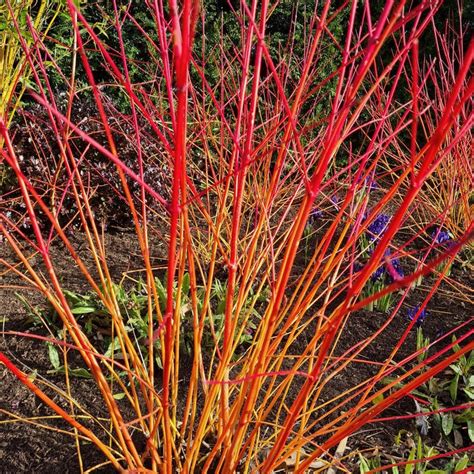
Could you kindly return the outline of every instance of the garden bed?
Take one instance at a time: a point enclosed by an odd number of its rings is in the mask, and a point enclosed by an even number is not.
[[[0,390],[1,408],[11,414],[0,413],[0,472],[80,472],[77,451],[71,428],[19,382],[6,368],[2,368]],[[36,293],[8,288],[22,282],[8,274],[3,274],[0,292],[0,304],[3,323],[0,341],[0,350],[20,365],[23,371],[36,379],[42,377],[65,390],[64,375],[54,373],[46,343],[27,335],[47,336],[45,329],[32,324],[31,318],[15,293],[26,295],[32,306],[44,304]],[[348,472],[359,472],[359,452],[369,459],[379,456],[384,462],[406,460],[413,445],[413,439],[420,430],[415,418],[384,421],[368,425],[348,439],[345,455],[352,454],[342,462]],[[410,322],[405,308],[422,305],[424,292],[422,287],[407,299],[404,307],[377,339],[360,355],[361,362],[335,377],[324,390],[322,398],[329,401],[372,376],[378,367],[373,363],[383,363],[390,354],[394,341],[399,339]],[[469,294],[463,298],[445,281],[427,307],[428,315],[422,325],[423,335],[431,340],[438,339],[443,333],[450,332],[455,336],[457,328],[468,323],[474,329],[474,306],[468,303]],[[141,269],[134,264],[134,254],[139,249],[132,233],[107,234],[105,240],[110,253],[112,276],[117,282]],[[386,322],[387,315],[377,310],[371,311],[362,309],[351,315],[338,346],[338,352],[342,353],[370,336]],[[94,380],[84,377],[87,373],[84,368],[84,375],[70,377],[70,391],[74,398],[93,417],[100,419],[106,411]],[[70,272],[71,264],[62,246],[52,243],[51,253],[61,266],[57,270],[65,288],[78,293],[84,293],[88,290],[75,273]],[[424,443],[442,453],[450,450],[448,440],[431,420],[432,428],[422,437]],[[418,412],[414,400],[405,398],[382,414],[381,417],[397,417]],[[81,453],[84,470],[105,461],[91,443],[81,443]],[[450,278],[473,289],[474,285],[472,273],[455,262]],[[409,335],[395,359],[402,360],[416,350],[416,327]],[[293,343],[292,354],[302,353],[307,345],[306,332]],[[70,369],[85,367],[79,356],[72,354]],[[185,356],[182,371],[182,383],[186,385],[191,369],[187,369]],[[442,469],[449,459],[434,460],[431,465]],[[52,398],[63,408],[68,409],[68,403],[56,395]],[[93,472],[116,472],[109,467],[103,467]],[[161,261],[159,245],[155,250],[157,264]],[[124,416],[133,417],[133,412],[124,406]],[[297,396],[300,387],[295,383],[292,398]],[[136,440],[139,447],[146,448],[143,438]],[[394,443],[399,433],[404,433],[399,444]],[[80,248],[81,237],[72,240]],[[101,336],[98,332],[92,339],[97,342]],[[9,252],[4,245],[1,250],[5,254]],[[36,423],[42,424],[49,428],[39,427]]]
[[[330,2],[140,2],[26,2],[0,8],[1,68],[0,139],[0,472],[37,472],[218,473],[349,472],[467,472],[474,440],[474,360],[472,148],[473,45],[459,3],[447,9],[434,2],[347,2],[338,7]]]

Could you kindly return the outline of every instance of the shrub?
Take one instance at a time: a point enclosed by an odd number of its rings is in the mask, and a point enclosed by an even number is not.
[[[409,88],[410,99],[400,105],[396,95],[411,67],[422,76],[416,61],[417,42],[437,11],[428,1],[411,6],[390,2],[374,17],[368,2],[335,8],[329,1],[317,6],[305,30],[304,52],[296,57],[291,41],[275,60],[266,46],[266,22],[272,10],[268,2],[240,3],[234,14],[240,28],[240,41],[227,56],[219,43],[217,55],[193,50],[193,39],[200,13],[198,1],[145,4],[157,28],[155,42],[125,6],[114,5],[114,25],[118,49],[107,48],[72,1],[68,2],[76,47],[73,58],[81,61],[97,111],[83,122],[74,120],[85,91],[76,84],[74,73],[64,78],[65,104],[57,102],[45,66],[45,47],[39,39],[28,51],[37,90],[30,95],[46,111],[50,145],[36,143],[47,156],[44,172],[49,179],[26,175],[5,121],[0,121],[0,132],[5,140],[1,158],[13,170],[28,219],[29,232],[7,214],[10,200],[3,205],[0,228],[16,259],[1,262],[44,296],[61,320],[63,339],[48,338],[61,352],[67,368],[71,347],[80,354],[103,397],[110,421],[111,436],[97,424],[83,424],[55,402],[40,383],[32,381],[1,352],[0,361],[51,408],[68,421],[80,436],[93,442],[115,469],[160,472],[227,472],[259,470],[267,473],[296,455],[295,469],[301,473],[317,459],[331,465],[330,449],[473,348],[468,329],[456,339],[460,350],[448,354],[450,343],[410,369],[401,370],[418,356],[398,357],[413,320],[376,363],[368,364],[367,376],[326,399],[334,379],[349,374],[393,322],[415,279],[454,255],[473,234],[470,227],[419,272],[395,277],[375,293],[365,297],[364,289],[382,260],[391,266],[387,251],[403,260],[414,235],[404,240],[403,226],[426,181],[441,162],[446,150],[467,132],[467,118],[460,113],[472,91],[472,82],[465,83],[472,63],[473,47],[463,56],[432,133],[422,148],[412,150],[409,167],[384,168],[403,131],[425,116],[416,106],[417,86]],[[145,291],[146,350],[127,328],[127,315],[119,301],[101,220],[92,204],[99,187],[90,179],[93,173],[104,178],[112,198],[125,204],[139,255]],[[121,359],[104,353],[82,325],[59,275],[51,249],[53,242],[62,242],[83,285],[107,313],[107,321]],[[395,307],[367,339],[341,346],[347,325],[370,303],[396,291],[401,294]],[[151,52],[147,78],[131,80],[123,27],[136,29]],[[360,242],[382,212],[392,215],[357,273],[354,268],[360,253]],[[192,363],[186,384],[181,383],[183,338],[191,338]],[[319,64],[327,64],[325,47],[329,44],[341,53],[332,72],[321,79]],[[326,209],[312,241],[304,233],[314,209]],[[115,106],[109,88],[119,88],[128,103],[130,114]],[[95,77],[88,58],[91,49],[102,56],[100,78]],[[170,173],[161,182],[150,179],[147,172],[153,166]],[[140,453],[132,433],[139,431],[146,437],[146,449]],[[118,393],[135,413],[133,420],[125,419]],[[382,189],[367,192],[366,179],[376,176]],[[215,304],[215,288],[220,285],[225,293],[223,308]],[[332,23],[345,26],[341,42],[330,32]],[[157,277],[153,261],[164,257],[166,269]],[[335,82],[330,108],[325,108],[328,82]],[[220,76],[209,83],[205,71],[218,69]],[[304,259],[301,242],[313,242],[310,253]],[[252,334],[248,349],[241,351],[242,336]],[[41,256],[42,266],[30,262],[30,251]],[[68,233],[75,222],[81,246]],[[397,376],[396,384],[379,384],[386,376]],[[184,325],[183,313],[191,314],[192,329]],[[164,255],[151,247],[156,240],[163,244]],[[382,45],[391,50],[391,56],[379,56]],[[66,202],[70,219],[59,217]],[[433,293],[444,277],[441,273],[433,284]],[[165,278],[164,292],[156,283]],[[424,80],[415,74],[415,85]]]

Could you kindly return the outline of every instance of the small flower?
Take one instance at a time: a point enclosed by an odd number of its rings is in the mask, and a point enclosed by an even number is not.
[[[442,244],[451,240],[451,236],[449,232],[445,230],[442,230],[442,228],[437,228],[431,235],[431,236],[434,240],[434,242],[438,244]]]
[[[390,216],[385,214],[381,214],[368,226],[367,231],[369,238],[372,241],[377,240],[385,231],[390,221]]]
[[[362,270],[364,266],[364,264],[357,260],[355,260],[353,264],[353,269],[354,273],[356,273]]]
[[[390,277],[391,282],[401,280],[404,276],[404,271],[398,258],[390,259],[390,249],[385,254],[385,261],[387,268],[388,273]]]
[[[370,177],[366,177],[365,182],[365,183],[369,190],[373,190],[378,189],[378,184],[376,180],[374,178]]]
[[[375,282],[375,281],[380,280],[384,278],[386,274],[386,270],[383,265],[377,268],[377,270],[370,276],[371,280]]]
[[[415,307],[408,310],[407,314],[408,320],[413,321],[417,315],[418,313],[418,317],[416,323],[419,326],[423,323],[427,315],[425,308],[420,312],[418,306]]]
[[[317,219],[322,217],[323,215],[323,211],[317,208],[315,208],[310,212],[309,219],[312,222]]]

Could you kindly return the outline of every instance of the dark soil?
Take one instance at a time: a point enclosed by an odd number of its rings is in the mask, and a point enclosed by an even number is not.
[[[0,472],[5,474],[26,472],[75,473],[81,472],[73,434],[68,424],[56,417],[51,418],[52,412],[19,382],[4,366],[0,366]],[[51,374],[51,366],[46,345],[42,341],[7,333],[13,331],[46,335],[45,329],[32,326],[11,286],[19,283],[11,274],[0,274],[0,304],[3,323],[0,349],[26,373],[35,375],[37,383],[41,384],[42,377],[64,389],[64,376]],[[433,341],[442,334],[467,322],[474,328],[473,307],[466,302],[472,299],[472,293],[461,298],[447,282],[443,283],[428,305],[429,316],[423,324],[424,335]],[[403,429],[413,432],[417,430],[413,420],[399,420],[369,425],[360,432],[349,438],[348,445],[351,451],[363,450],[368,457],[377,453],[390,454],[399,459],[409,451],[408,445],[394,446],[394,437]],[[141,267],[138,245],[129,234],[107,235],[107,245],[113,252],[111,256],[113,277],[119,280],[125,274]],[[340,353],[371,336],[386,320],[386,315],[377,311],[362,310],[350,317],[338,348]],[[375,344],[370,344],[361,356],[368,361],[384,361],[390,352],[394,341],[398,340],[410,321],[401,310],[388,327],[381,334]],[[92,417],[99,417],[106,412],[94,382],[89,379],[71,377],[71,392]],[[368,377],[376,367],[369,364],[360,364],[330,381],[322,397],[328,400]],[[55,262],[62,262],[58,271],[65,287],[73,291],[86,292],[85,285],[79,277],[70,271],[71,267],[61,245],[52,243],[52,251]],[[80,448],[85,470],[105,461],[93,444],[81,442]],[[414,401],[406,398],[388,410],[381,416],[396,416],[416,412]],[[474,288],[472,275],[455,263],[451,279],[462,282],[467,288]],[[429,446],[437,446],[440,451],[447,449],[445,441],[436,429],[432,429],[424,439]],[[415,350],[416,332],[412,330],[397,357],[401,359]],[[419,304],[425,294],[422,288],[412,292],[406,303],[410,308]],[[17,288],[34,304],[42,302],[39,297],[23,288]],[[70,411],[70,406],[50,390],[46,390],[58,404]],[[163,253],[158,244],[154,250],[157,268],[163,263],[158,256]],[[294,351],[302,351],[307,343],[302,339],[295,342]],[[109,466],[93,471],[100,473],[114,472]],[[357,459],[345,463],[355,472]],[[0,244],[3,254],[8,254],[5,244]],[[137,445],[143,447],[143,440],[137,439]],[[33,423],[42,423],[47,428],[41,428]],[[134,415],[125,411],[125,417]],[[21,421],[15,420],[15,416],[21,417]],[[87,262],[87,252],[83,256]],[[299,389],[295,386],[295,395]]]

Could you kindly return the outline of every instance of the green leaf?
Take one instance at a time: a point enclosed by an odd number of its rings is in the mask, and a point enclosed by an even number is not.
[[[457,374],[461,375],[462,373],[462,369],[457,365],[453,364],[452,363],[449,367]]]
[[[472,400],[474,399],[474,390],[473,390],[469,388],[463,388],[464,393]]]
[[[86,369],[84,368],[77,368],[75,369],[70,369],[69,372],[72,375],[80,378],[84,378],[91,379],[92,377],[91,373]],[[62,372],[64,371],[63,367],[60,371]]]
[[[85,314],[89,314],[97,311],[98,310],[94,307],[90,306],[79,306],[81,307],[76,307],[71,309],[72,314],[79,315]]]
[[[155,278],[156,289],[159,301],[159,303],[161,311],[164,311],[166,307],[166,292],[164,287],[161,281],[157,278]]]
[[[458,389],[459,376],[457,373],[452,380],[449,386],[449,390],[451,398],[453,402],[456,401],[457,397]]]
[[[437,394],[441,389],[439,381],[437,378],[433,378],[429,380],[428,385],[429,390],[430,394]]]
[[[384,400],[384,396],[382,392],[381,394],[380,394],[372,400],[372,402],[374,405],[378,405],[377,404],[382,402]]]
[[[441,426],[444,434],[447,436],[450,434],[453,428],[453,418],[451,413],[446,413],[448,414],[442,414],[441,417]]]
[[[97,29],[101,35],[106,36],[104,37],[108,38],[108,35],[105,28],[103,27],[102,23],[101,23],[98,22],[93,25],[95,29]]]
[[[37,377],[37,371],[36,369],[27,375],[27,379],[31,382],[34,382]]]
[[[413,473],[415,468],[415,464],[413,463],[411,464],[407,464],[405,467],[405,474],[411,474]],[[408,461],[413,461],[415,460],[416,448],[412,448],[410,451],[408,458]]]
[[[92,331],[93,324],[92,319],[89,318],[86,322],[84,326],[86,333],[91,333]]]
[[[417,456],[416,454],[417,459],[422,459],[424,454],[423,449],[424,448],[421,437],[418,437],[417,444]]]
[[[116,350],[120,348],[120,342],[118,337],[115,337],[113,342],[110,343],[106,352],[104,355],[106,357],[111,357]]]
[[[381,381],[382,384],[387,385],[388,385],[396,381],[398,379],[395,377],[384,377]],[[401,383],[397,383],[394,387],[394,388],[398,388],[402,387],[402,385]]]
[[[77,368],[73,369],[69,368],[68,370],[68,374],[75,377],[91,379],[92,377],[91,373],[86,369],[84,368]],[[55,373],[65,374],[66,370],[64,366],[61,366],[57,368],[58,369],[48,371],[47,373],[50,374],[57,374]]]
[[[470,439],[470,441],[474,443],[474,420],[470,419],[472,420],[467,421],[468,433],[468,435]]]
[[[460,348],[459,344],[455,344],[453,347],[453,352],[457,352],[460,351],[461,348]],[[454,336],[453,335],[452,342],[455,342],[456,341],[456,337]]]
[[[117,400],[120,400],[124,398],[125,397],[125,393],[123,392],[119,392],[121,393],[117,393],[113,394],[113,398]]]
[[[454,417],[454,422],[459,425],[460,425],[474,419],[474,409],[469,408],[464,411],[458,415]]]
[[[60,363],[58,350],[56,346],[50,343],[47,343],[48,349],[48,353],[50,361],[54,369],[57,370],[59,369],[61,365]]]
[[[188,273],[186,273],[183,275],[182,286],[182,294],[187,296],[189,294],[190,284],[190,277]]]
[[[74,293],[74,292],[67,290],[63,290],[64,295],[65,295],[68,302],[73,304],[74,305],[78,304],[90,299],[89,297]]]
[[[471,351],[467,359],[466,368],[466,372],[468,373],[470,372],[472,367],[474,367],[474,351]]]
[[[467,467],[469,460],[468,456],[466,455],[464,455],[457,463],[455,467],[454,472],[458,472],[463,470]]]
[[[360,474],[364,474],[371,470],[370,469],[370,468],[367,461],[363,455],[359,454],[359,464]]]

